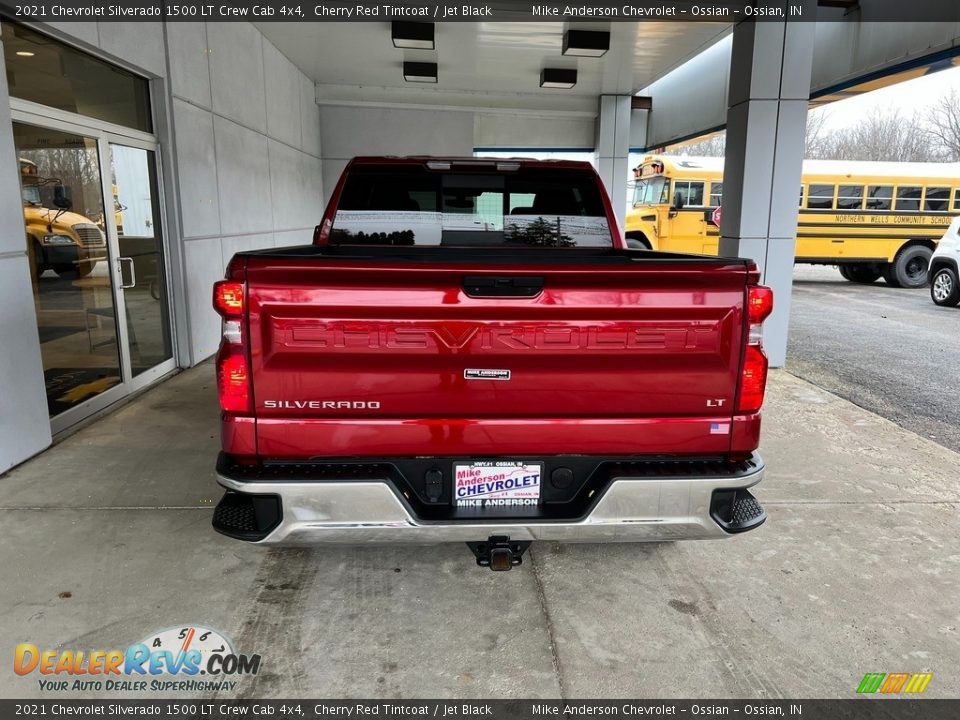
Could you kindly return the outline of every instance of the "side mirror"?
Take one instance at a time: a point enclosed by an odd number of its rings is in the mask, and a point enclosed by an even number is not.
[[[72,195],[70,187],[58,184],[54,188],[53,204],[60,210],[69,210],[72,206]]]
[[[683,194],[681,192],[677,192],[674,197],[674,207],[677,209],[682,209],[685,205]]]

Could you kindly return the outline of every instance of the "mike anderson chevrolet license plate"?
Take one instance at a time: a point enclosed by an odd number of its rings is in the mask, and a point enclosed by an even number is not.
[[[539,504],[543,464],[538,462],[525,462],[505,460],[454,462],[454,495],[456,507],[520,507],[526,505],[534,506]]]

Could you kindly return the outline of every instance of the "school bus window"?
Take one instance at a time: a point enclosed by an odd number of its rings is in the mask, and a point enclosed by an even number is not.
[[[834,185],[818,184],[811,184],[808,191],[807,204],[807,208],[829,209],[833,207],[834,193]]]
[[[955,188],[954,193],[953,210],[960,211],[960,188]]]
[[[802,185],[800,189],[799,200],[799,207],[803,208],[804,200],[804,188]]]
[[[704,196],[704,183],[697,181],[678,181],[674,183],[674,194],[675,202],[678,206],[681,202],[683,206],[696,207],[702,207]]]
[[[868,187],[868,195],[866,203],[866,209],[871,210],[890,210],[892,206],[893,187],[889,186],[880,186],[874,185]]]
[[[922,188],[919,186],[898,186],[896,196],[896,201],[895,210],[900,211],[919,211]]]
[[[859,185],[840,185],[838,190],[837,205],[837,209],[858,210],[862,209],[863,201],[863,186]]]
[[[949,206],[950,187],[926,187],[924,206],[926,211],[943,212],[947,211]]]
[[[665,203],[668,190],[668,184],[663,176],[659,176],[638,181],[635,188],[634,199],[634,204],[652,204]]]
[[[719,207],[722,203],[722,198],[723,184],[719,182],[711,182],[710,197],[710,207]]]

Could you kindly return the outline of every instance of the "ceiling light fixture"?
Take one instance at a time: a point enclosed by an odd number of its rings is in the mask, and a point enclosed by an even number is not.
[[[540,87],[545,88],[569,89],[575,86],[577,79],[577,69],[549,68],[545,68],[541,70],[540,81]]]
[[[610,49],[610,32],[598,31],[575,30],[571,29],[565,32],[563,36],[563,43],[562,54],[570,56],[601,57]]]
[[[433,23],[426,23],[403,21],[393,21],[391,27],[391,34],[394,47],[398,48],[427,49],[431,50],[435,49],[435,27]]]
[[[17,50],[16,55],[22,57],[31,57],[35,56],[35,53],[30,51],[18,51]]]
[[[438,83],[438,68],[437,63],[425,62],[403,62],[403,72],[404,80],[408,82],[433,83]]]

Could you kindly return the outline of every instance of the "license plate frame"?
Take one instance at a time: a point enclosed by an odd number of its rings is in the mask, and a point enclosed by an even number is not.
[[[542,501],[544,462],[535,460],[495,459],[463,459],[452,462],[452,494],[454,506],[458,508],[495,508],[508,510],[539,506]]]

